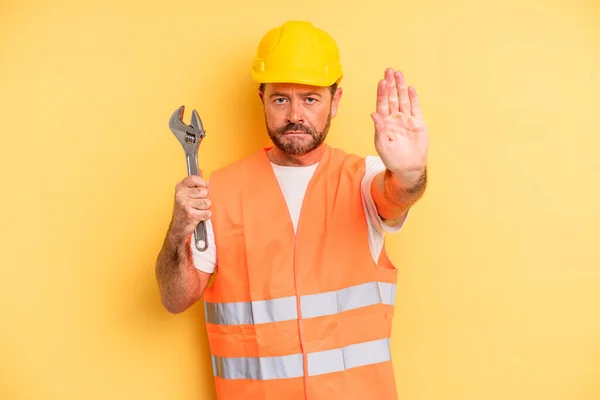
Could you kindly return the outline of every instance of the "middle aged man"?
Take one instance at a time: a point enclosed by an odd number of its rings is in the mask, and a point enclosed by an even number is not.
[[[375,127],[375,147],[379,157],[362,158],[328,146],[324,141],[340,102],[342,70],[337,45],[330,35],[307,22],[290,21],[266,33],[259,45],[252,71],[264,109],[267,129],[273,145],[211,173],[210,186],[199,176],[186,177],[176,187],[173,218],[157,262],[156,271],[163,304],[172,313],[182,312],[205,295],[207,330],[212,358],[218,399],[341,399],[397,399],[389,344],[397,274],[384,249],[384,234],[400,230],[411,206],[423,195],[426,185],[427,131],[415,89],[406,85],[402,72],[387,68],[377,87],[376,111],[371,114]],[[190,237],[200,220],[207,221],[209,249],[201,253],[192,244]],[[210,276],[216,272],[214,284],[207,288]]]

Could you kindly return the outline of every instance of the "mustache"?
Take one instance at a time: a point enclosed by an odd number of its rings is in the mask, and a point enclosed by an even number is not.
[[[302,124],[296,123],[290,123],[278,129],[275,132],[280,135],[285,133],[289,131],[301,131],[314,136],[314,130]]]

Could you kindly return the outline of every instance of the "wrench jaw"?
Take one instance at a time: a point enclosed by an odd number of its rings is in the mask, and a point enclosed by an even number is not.
[[[191,124],[187,125],[183,123],[183,118],[185,107],[182,106],[174,111],[169,121],[169,127],[184,148],[186,154],[196,152],[201,142],[205,135],[205,131],[203,129],[202,123],[195,109],[192,111]]]
[[[192,114],[190,124],[195,130],[199,132],[200,138],[200,139],[204,138],[205,134],[201,120],[196,110],[192,110]]]
[[[173,112],[169,120],[169,127],[170,129],[182,145],[185,145],[185,126],[182,122],[183,115],[184,111],[184,106],[181,106]]]
[[[197,149],[200,144],[205,136],[205,132],[203,128],[201,120],[196,110],[192,110],[191,120],[190,121],[190,125],[186,131],[186,136],[185,140],[188,145],[193,146]],[[193,129],[188,129],[191,127]]]

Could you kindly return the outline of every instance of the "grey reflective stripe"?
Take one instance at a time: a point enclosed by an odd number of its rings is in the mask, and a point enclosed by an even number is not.
[[[392,305],[396,304],[395,303],[396,289],[396,285],[394,284],[383,282],[378,282],[378,284],[383,304]]]
[[[287,356],[250,358],[224,358],[216,356],[212,356],[214,375],[224,379],[236,379],[267,380],[304,377],[304,367],[302,353]],[[389,338],[355,344],[340,348],[307,354],[308,370],[308,376],[315,376],[329,373],[342,372],[351,368],[391,361],[390,344]]]
[[[213,355],[212,357],[213,371],[215,376],[216,376],[219,369],[217,362],[217,359],[218,361],[219,357]]]
[[[226,379],[241,379],[264,380],[302,377],[304,374],[303,354],[295,354],[286,356],[251,358],[222,358],[217,356],[213,356],[213,361],[214,375]]]
[[[311,318],[335,314],[346,311],[359,308],[382,303],[383,304],[393,305],[395,301],[395,284],[380,282],[371,282],[354,286],[335,291],[309,295],[301,296],[301,309],[303,318]]]
[[[352,368],[384,362],[391,360],[390,345],[389,338],[356,344],[341,348],[312,353],[308,353],[308,375],[313,376],[336,372],[340,372]]]
[[[269,300],[264,300],[249,302],[223,303],[205,303],[206,318],[208,323],[224,325],[260,324],[285,321],[297,319],[297,314],[296,297],[291,296],[289,297],[280,298]]]
[[[300,299],[302,318],[313,318],[328,315],[333,315],[346,311],[377,304],[395,305],[396,284],[381,282],[369,282],[334,291],[301,296]],[[298,318],[296,301],[296,297],[290,296],[276,299],[247,302],[223,303],[205,303],[206,319],[208,323],[223,325],[260,324],[293,320]]]

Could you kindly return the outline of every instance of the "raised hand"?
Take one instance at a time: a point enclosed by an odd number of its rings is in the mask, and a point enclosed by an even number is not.
[[[378,83],[376,111],[371,116],[375,125],[375,147],[384,164],[399,180],[407,185],[415,183],[422,175],[426,166],[428,150],[428,140],[427,127],[423,118],[415,87],[407,87],[402,72],[387,68],[383,79]]]

